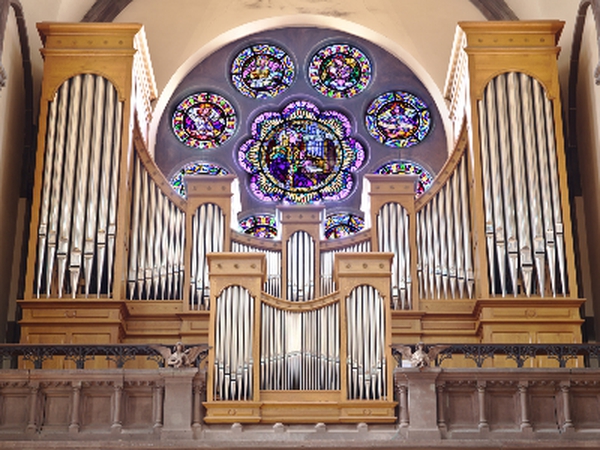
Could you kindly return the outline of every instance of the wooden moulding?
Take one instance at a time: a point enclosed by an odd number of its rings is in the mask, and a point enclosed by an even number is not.
[[[370,400],[340,401],[340,391],[260,391],[261,402],[225,401],[204,402],[206,410],[205,423],[301,423],[392,423],[396,421],[394,413],[397,402],[382,400]]]

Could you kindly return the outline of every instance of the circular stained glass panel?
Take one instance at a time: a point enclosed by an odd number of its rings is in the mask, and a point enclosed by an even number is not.
[[[430,112],[426,104],[416,96],[407,92],[399,91],[393,91],[378,96],[369,106],[366,112],[366,126],[371,136],[378,141],[390,147],[404,148],[418,144],[426,137],[430,130],[431,124]]]
[[[186,195],[184,179],[185,176],[200,175],[224,175],[229,174],[227,170],[215,164],[203,162],[193,162],[183,166],[171,179],[170,183],[173,188],[180,196],[185,197]]]
[[[234,134],[236,126],[236,116],[234,108],[226,99],[216,94],[205,92],[201,92],[192,95],[184,99],[177,107],[173,115],[172,123],[173,131],[180,141],[190,147],[200,149],[214,148],[221,145]]]
[[[416,196],[419,196],[429,188],[433,182],[433,178],[430,173],[420,166],[419,164],[407,161],[394,161],[385,164],[375,171],[376,174],[400,174],[417,175],[418,177],[415,188]]]
[[[238,158],[241,166],[250,174],[250,189],[258,198],[268,201],[281,201],[285,203],[312,203],[324,200],[339,200],[348,196],[353,186],[353,179],[351,174],[361,166],[365,156],[362,145],[350,136],[352,128],[348,119],[341,113],[334,111],[321,111],[312,103],[305,101],[297,101],[286,106],[282,112],[267,112],[257,116],[252,125],[252,138],[248,140],[240,147]]]
[[[234,60],[231,69],[231,80],[240,93],[251,98],[268,98],[277,96],[285,90],[292,84],[295,74],[294,63],[287,53],[274,45],[261,44],[249,47],[240,52]]]
[[[336,213],[326,216],[324,235],[326,239],[336,239],[349,236],[363,230],[365,225],[364,221],[361,217],[354,214],[344,213]]]
[[[369,59],[358,49],[352,46],[344,44],[334,44],[326,47],[318,51],[311,59],[308,70],[308,77],[310,82],[315,89],[324,95],[331,98],[350,98],[362,92],[370,82],[372,75],[372,68]]]
[[[247,217],[239,222],[240,227],[244,233],[257,237],[262,238],[272,239],[276,238],[278,233],[276,220],[274,216],[270,214],[259,214]]]

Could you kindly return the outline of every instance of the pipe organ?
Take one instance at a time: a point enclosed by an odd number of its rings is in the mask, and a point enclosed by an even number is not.
[[[453,148],[430,189],[415,199],[413,178],[403,175],[363,175],[366,222],[373,226],[343,239],[325,240],[321,228],[327,205],[281,205],[278,209],[280,239],[262,239],[231,230],[233,175],[186,177],[186,199],[177,196],[149,153],[145,124],[147,100],[132,102],[132,92],[146,93],[155,82],[132,61],[148,49],[138,43],[141,26],[121,24],[41,24],[45,62],[34,200],[21,326],[24,343],[209,342],[205,422],[391,422],[395,420],[390,344],[418,342],[445,343],[580,342],[579,306],[564,157],[556,60],[560,22],[460,23],[446,93],[456,119]]]

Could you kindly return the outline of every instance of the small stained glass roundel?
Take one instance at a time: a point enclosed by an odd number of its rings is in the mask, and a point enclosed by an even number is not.
[[[171,179],[170,183],[173,188],[180,196],[185,197],[186,195],[184,179],[185,176],[202,175],[210,175],[214,176],[219,175],[227,175],[229,171],[219,166],[211,163],[201,162],[193,162],[183,166]]]
[[[233,61],[230,74],[232,82],[239,92],[250,98],[269,98],[277,96],[284,91],[292,84],[295,74],[295,68],[292,59],[285,51],[274,45],[258,44],[247,48],[241,51]]]
[[[240,227],[244,233],[260,238],[273,239],[277,237],[278,230],[277,229],[277,223],[275,217],[271,214],[257,214],[245,218],[239,222]]]
[[[389,147],[404,148],[418,144],[426,137],[430,130],[431,124],[430,112],[426,104],[419,98],[411,93],[400,91],[394,91],[382,94],[372,101],[366,112],[366,124],[368,131],[373,138]]]
[[[322,94],[331,98],[350,98],[362,92],[368,85],[372,76],[372,66],[365,54],[355,47],[344,44],[334,44],[323,48],[314,55],[310,62],[308,70],[308,78],[313,87]]]
[[[347,197],[351,192],[354,182],[352,175],[363,163],[365,155],[362,145],[350,136],[352,128],[347,116],[335,111],[321,111],[313,104],[307,101],[297,101],[289,104],[280,112],[271,111],[260,114],[252,123],[252,137],[241,145],[238,155],[240,166],[250,174],[250,189],[260,200],[287,203],[314,203],[327,200],[340,200]]]
[[[394,175],[398,174],[417,175],[418,177],[415,188],[416,196],[419,196],[430,187],[433,181],[431,174],[418,164],[413,162],[405,161],[394,161],[385,164],[375,171],[376,174]]]
[[[233,106],[223,97],[213,93],[201,92],[192,95],[184,99],[177,107],[173,115],[172,122],[173,131],[180,141],[192,148],[205,149],[217,147],[221,145],[231,137],[235,131],[237,119]]]
[[[324,235],[326,239],[336,239],[346,237],[359,232],[364,229],[365,224],[363,219],[361,217],[354,214],[346,213],[337,213],[326,216]]]

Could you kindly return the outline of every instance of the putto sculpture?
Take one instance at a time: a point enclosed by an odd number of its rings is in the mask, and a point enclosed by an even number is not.
[[[439,353],[449,347],[449,345],[440,345],[430,346],[427,352],[424,342],[420,342],[415,345],[415,350],[413,353],[410,346],[401,345],[393,347],[401,354],[403,360],[409,361],[412,367],[423,368],[430,367]]]
[[[186,349],[185,345],[181,342],[177,342],[172,349],[170,347],[162,345],[151,345],[151,347],[158,351],[163,356],[166,366],[177,368],[191,367],[199,356],[203,356],[201,360],[208,354],[209,346],[205,345],[195,345]]]

